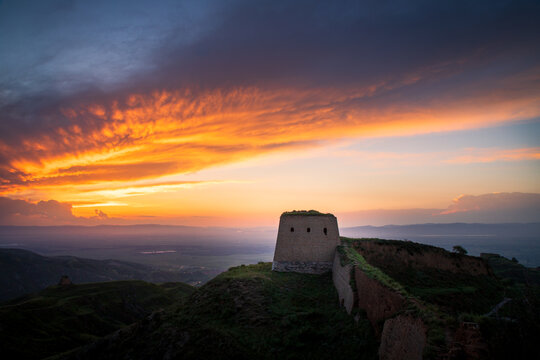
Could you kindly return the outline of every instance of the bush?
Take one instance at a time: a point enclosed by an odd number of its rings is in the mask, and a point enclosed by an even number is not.
[[[467,254],[467,250],[463,248],[463,247],[459,245],[455,245],[453,248],[453,250],[454,252],[459,254],[461,255],[465,255]]]

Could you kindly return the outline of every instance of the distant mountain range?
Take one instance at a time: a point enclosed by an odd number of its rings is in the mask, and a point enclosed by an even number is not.
[[[384,233],[390,236],[402,238],[404,236],[427,236],[431,235],[446,236],[466,236],[519,237],[540,237],[540,223],[506,223],[494,224],[472,223],[450,223],[446,224],[436,223],[428,223],[424,224],[398,225],[372,226],[360,226],[341,228],[342,235],[361,233],[363,236],[367,237],[372,235]]]
[[[100,282],[118,280],[142,280],[150,282],[174,282],[179,281],[186,282],[190,280],[190,274],[172,271],[166,271],[146,265],[115,260],[94,260],[68,256],[48,257],[39,255],[30,251],[18,249],[0,249],[0,302],[25,294],[36,292],[59,282],[61,276],[66,275],[76,284],[94,282]]]

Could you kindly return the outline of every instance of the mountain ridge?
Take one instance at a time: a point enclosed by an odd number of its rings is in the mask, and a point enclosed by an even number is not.
[[[47,257],[24,249],[0,249],[0,301],[5,301],[22,295],[39,291],[51,285],[56,285],[62,275],[68,275],[75,284],[119,280],[141,280],[151,282],[188,282],[192,277],[188,274],[179,272],[162,270],[156,267],[130,262],[111,259],[107,260],[98,260],[69,256]]]

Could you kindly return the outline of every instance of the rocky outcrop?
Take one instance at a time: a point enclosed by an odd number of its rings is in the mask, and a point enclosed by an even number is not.
[[[426,343],[426,327],[421,319],[410,316],[401,315],[394,318],[386,320],[383,328],[379,350],[379,360],[421,360]]]
[[[405,304],[405,298],[397,292],[385,286],[378,281],[369,277],[357,267],[354,270],[357,292],[357,299],[358,307],[366,311],[367,316],[371,323],[376,333],[380,334],[382,330],[381,325],[385,319],[388,319],[402,309]]]

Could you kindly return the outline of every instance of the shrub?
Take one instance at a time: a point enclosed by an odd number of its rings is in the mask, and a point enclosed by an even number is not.
[[[454,246],[453,247],[453,251],[461,255],[465,255],[467,254],[467,250],[461,246],[460,245],[456,245]]]

